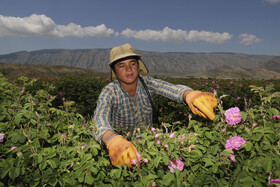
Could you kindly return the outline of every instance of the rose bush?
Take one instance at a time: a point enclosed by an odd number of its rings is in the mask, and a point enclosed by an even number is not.
[[[238,105],[241,100],[247,100],[246,95],[242,95],[240,100],[236,100],[236,106],[228,105],[227,101],[237,99],[226,92],[221,83],[215,80],[215,93],[219,101],[214,121],[208,121],[202,118],[192,115],[186,106],[162,99],[159,105],[159,123],[150,128],[144,127],[131,132],[124,128],[118,130],[123,136],[135,145],[141,156],[141,164],[139,168],[116,167],[112,166],[106,148],[100,145],[94,140],[95,124],[78,113],[74,102],[56,95],[52,95],[57,89],[54,85],[46,82],[41,84],[40,89],[30,90],[38,81],[23,77],[19,78],[15,83],[11,83],[0,74],[0,133],[1,137],[0,148],[0,186],[208,186],[266,186],[276,182],[280,177],[280,140],[279,99],[280,93],[273,90],[273,85],[250,87],[240,83],[236,85],[243,89],[253,97],[255,101],[250,104]],[[238,107],[239,111],[227,116],[226,111],[233,107]],[[53,106],[54,100],[61,99],[61,106]],[[232,124],[228,117],[239,119]]]

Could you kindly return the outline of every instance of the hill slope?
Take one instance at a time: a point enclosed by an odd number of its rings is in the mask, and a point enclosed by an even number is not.
[[[257,68],[259,67],[249,69],[241,67],[231,68],[227,66],[223,66],[221,67],[216,69],[210,70],[204,72],[200,72],[192,74],[189,75],[192,76],[196,78],[201,78],[208,79],[206,78],[226,79],[243,79],[241,78],[248,79],[256,79],[254,80],[263,79],[280,79],[280,73],[273,71],[268,70],[264,68]]]
[[[274,56],[240,54],[228,53],[197,53],[171,52],[173,53],[166,52],[162,53],[158,52],[152,52],[135,50],[136,52],[142,55],[142,59],[145,63],[152,75],[162,75],[166,76],[179,75],[183,76],[192,73],[201,72],[221,67],[221,66],[226,65],[232,68],[239,67],[248,68],[259,67],[273,58]],[[52,65],[59,65],[79,68],[96,70],[103,72],[109,72],[109,68],[108,66],[110,49],[90,49],[78,50],[51,49],[47,50],[43,50],[27,52],[24,51],[5,55],[0,55],[0,63],[13,64],[29,64]]]
[[[276,56],[278,57],[275,57],[267,62],[261,65],[261,67],[266,69],[280,73],[280,56]]]
[[[40,65],[10,64],[6,64],[0,63],[0,71],[5,77],[12,78],[12,79],[17,78],[21,76],[25,76],[34,78],[36,77],[47,78],[51,78],[58,77],[58,76],[70,73],[80,73],[93,75],[97,77],[102,77],[109,78],[109,74],[107,73],[103,73],[92,70],[88,70],[80,68],[77,68],[65,66],[44,65]]]

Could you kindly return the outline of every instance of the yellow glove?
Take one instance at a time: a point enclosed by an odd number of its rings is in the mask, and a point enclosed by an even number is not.
[[[190,108],[193,113],[196,114],[205,118],[209,118],[210,120],[214,120],[215,118],[215,116],[213,110],[217,105],[217,100],[213,94],[212,93],[197,91],[190,91],[192,92],[188,93],[185,99],[186,102]]]
[[[117,165],[122,165],[120,166],[126,165],[129,167],[133,167],[131,163],[132,159],[135,159],[136,162],[138,167],[139,167],[139,163],[138,161],[136,152],[138,152],[134,145],[128,141],[124,139],[121,135],[115,135],[117,136],[112,137],[108,143],[107,146],[108,151],[109,149],[109,156],[113,165],[117,167]]]

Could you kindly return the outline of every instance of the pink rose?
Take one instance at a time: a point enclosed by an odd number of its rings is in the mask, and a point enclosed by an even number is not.
[[[137,158],[139,163],[141,160],[140,153],[138,152],[136,152]]]
[[[0,134],[0,142],[3,142],[5,134],[1,133]]]
[[[240,111],[238,107],[233,107],[225,111],[225,114],[227,123],[231,124],[229,125],[234,125],[238,124],[241,120],[241,116]]]
[[[233,154],[229,154],[231,155],[230,158],[233,162],[236,162],[235,155]]]
[[[246,143],[246,142],[242,137],[238,136],[235,136],[230,139],[226,141],[226,146],[225,144],[226,149],[229,149],[234,150],[232,149],[238,150],[238,148],[242,146],[242,145]]]
[[[280,179],[271,179],[270,182],[270,184],[280,184]]]
[[[134,159],[132,159],[131,162],[132,165],[136,165],[136,160]]]
[[[88,146],[87,145],[87,144],[84,145],[80,148],[83,149]]]
[[[175,173],[174,169],[176,168],[180,170],[181,172],[183,170],[184,166],[184,162],[182,162],[182,160],[179,156],[179,158],[175,160],[170,160],[172,159],[169,160],[171,164],[172,165],[168,165],[168,169],[169,168],[171,173]]]

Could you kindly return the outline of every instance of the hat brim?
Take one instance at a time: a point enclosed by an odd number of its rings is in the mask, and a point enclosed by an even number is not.
[[[130,57],[139,57],[140,59],[141,55],[134,53],[124,53],[126,54],[118,55],[117,58],[112,59],[109,64],[110,67],[113,63],[114,63],[122,59],[124,59]]]

